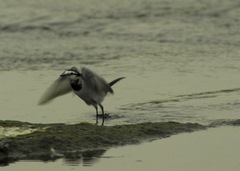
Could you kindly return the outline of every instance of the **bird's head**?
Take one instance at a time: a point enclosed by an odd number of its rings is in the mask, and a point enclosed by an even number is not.
[[[79,79],[80,76],[81,78],[81,75],[77,68],[75,67],[71,67],[73,68],[64,71],[60,76],[63,77],[69,77],[69,78],[74,80]]]
[[[81,74],[76,67],[71,67],[73,68],[64,71],[60,76],[62,77],[66,77],[68,78],[72,88],[74,89],[72,90],[79,91],[82,87],[82,76]]]

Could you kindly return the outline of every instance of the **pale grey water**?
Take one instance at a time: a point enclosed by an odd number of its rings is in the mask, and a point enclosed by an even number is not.
[[[129,1],[105,0],[97,1],[79,0],[65,1],[61,0],[55,1],[13,1],[1,1],[0,12],[0,77],[1,81],[0,116],[2,120],[9,119],[22,121],[47,123],[58,122],[73,123],[86,121],[94,123],[94,108],[86,106],[79,98],[66,95],[45,106],[37,106],[37,101],[45,89],[66,69],[74,65],[79,67],[83,65],[92,69],[104,76],[108,81],[123,76],[127,78],[114,86],[115,95],[107,97],[103,104],[107,112],[111,113],[112,119],[106,120],[106,125],[124,124],[128,123],[173,121],[182,122],[194,122],[205,124],[220,120],[238,119],[240,107],[239,96],[240,80],[239,75],[240,47],[240,3],[236,1],[206,0],[199,1],[185,0],[180,1],[154,0],[145,1],[141,0]]]

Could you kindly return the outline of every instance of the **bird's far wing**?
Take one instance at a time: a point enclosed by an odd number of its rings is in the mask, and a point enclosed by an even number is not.
[[[51,101],[52,100],[57,97],[68,93],[72,91],[71,85],[70,84],[68,78],[64,77],[60,77],[55,81],[50,85],[50,86],[43,94],[40,99],[38,103],[40,105],[46,104],[46,103]]]
[[[96,73],[92,71],[91,70],[84,67],[83,67],[81,71],[82,73],[85,85],[93,90],[97,93],[101,93],[102,91],[107,92],[108,92],[108,91],[110,87],[108,83],[106,82],[104,78],[100,76]]]

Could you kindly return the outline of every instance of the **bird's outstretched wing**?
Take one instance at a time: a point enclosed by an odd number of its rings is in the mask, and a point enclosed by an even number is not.
[[[107,93],[109,91],[110,87],[110,85],[106,82],[104,78],[100,76],[96,73],[87,68],[83,67],[81,70],[81,71],[83,78],[85,86],[91,89],[96,93],[100,93],[104,92]]]
[[[41,105],[45,104],[49,102],[55,98],[62,95],[66,94],[72,91],[72,90],[71,86],[67,77],[62,77],[60,76],[57,80],[52,83],[48,89],[44,92],[39,101],[38,104]]]

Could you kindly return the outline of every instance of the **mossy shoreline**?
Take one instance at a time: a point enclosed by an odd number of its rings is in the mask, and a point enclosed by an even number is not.
[[[136,124],[131,124],[111,126],[103,126],[87,123],[82,123],[70,125],[61,123],[53,124],[38,124],[16,121],[0,121],[0,127],[23,127],[31,129],[37,129],[34,132],[13,137],[9,143],[9,152],[7,157],[24,158],[26,159],[39,156],[46,156],[54,158],[58,156],[71,157],[77,154],[92,151],[106,150],[107,148],[131,144],[136,144],[147,140],[163,138],[180,133],[206,129],[205,126],[195,123],[187,123],[169,122],[153,123],[149,122]],[[60,155],[56,155],[55,151],[57,151]],[[2,154],[0,153],[0,156],[5,156]]]
[[[20,160],[44,160],[42,161],[54,160],[58,158],[75,159],[83,158],[88,160],[94,157],[101,156],[108,148],[132,144],[138,144],[144,141],[149,141],[169,137],[176,134],[196,131],[225,125],[238,126],[240,125],[240,119],[235,120],[222,120],[216,121],[208,125],[203,125],[196,123],[161,122],[149,122],[134,124],[130,124],[110,126],[102,126],[88,123],[70,124],[59,123],[51,124],[41,124],[24,122],[7,120],[5,121],[0,121],[0,127],[7,130],[13,128],[19,128],[20,130],[33,130],[32,132],[11,136],[5,136],[4,138],[0,138],[0,165],[7,165],[10,163]],[[8,153],[4,153],[1,147],[3,141],[8,141],[9,145],[8,148]]]
[[[53,124],[40,124],[8,120],[4,121],[0,121],[0,127],[8,129],[14,127],[27,130],[30,129],[34,130],[33,132],[4,138],[0,139],[0,144],[5,139],[9,139],[9,143],[8,154],[4,154],[0,148],[0,163],[9,163],[19,160],[30,160],[34,159],[47,161],[48,160],[54,160],[61,157],[68,158],[77,158],[81,157],[85,158],[89,158],[100,155],[110,148],[120,146],[131,144],[136,144],[147,141],[164,138],[180,133],[192,132],[195,131],[223,125],[240,125],[240,120],[225,121],[215,122],[206,126],[196,123],[161,122],[154,122],[156,123],[149,122],[134,124],[130,124],[110,126],[102,126],[88,123],[70,124],[59,123]]]

